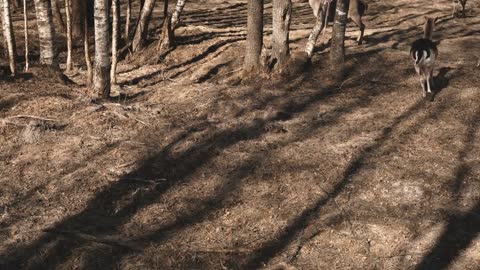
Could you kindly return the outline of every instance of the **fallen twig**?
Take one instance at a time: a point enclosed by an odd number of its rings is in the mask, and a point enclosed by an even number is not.
[[[122,178],[122,180],[127,181],[134,181],[147,183],[152,184],[160,184],[158,183],[166,181],[168,180],[163,178],[157,179],[149,179],[131,178]]]
[[[44,229],[43,231],[47,233],[55,234],[78,239],[86,241],[94,242],[106,245],[121,247],[135,251],[141,251],[143,250],[140,245],[135,243],[109,238],[103,237],[99,237],[78,232],[66,231],[54,229]]]
[[[17,115],[15,116],[7,117],[7,119],[24,118],[29,118],[39,120],[45,121],[49,121],[58,122],[58,120],[53,119],[49,118],[45,118],[36,116],[28,115]]]

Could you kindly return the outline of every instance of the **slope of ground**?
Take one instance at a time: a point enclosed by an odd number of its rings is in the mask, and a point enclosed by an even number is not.
[[[268,83],[251,86],[227,86],[240,71],[245,33],[246,3],[187,3],[183,26],[178,29],[179,45],[156,65],[144,65],[132,58],[120,66],[121,89],[110,102],[92,103],[81,86],[53,84],[41,69],[32,69],[33,74],[13,82],[0,81],[0,269],[415,269],[478,269],[480,262],[480,71],[476,66],[480,52],[480,9],[469,2],[467,18],[450,19],[451,1],[370,1],[365,45],[355,46],[356,27],[348,27],[348,78],[339,84],[329,80],[326,51],[320,43],[311,68],[300,76],[278,83]],[[440,17],[434,38],[439,41],[440,60],[434,77],[439,91],[433,103],[424,101],[408,53],[410,43],[421,35],[424,14]],[[294,3],[293,51],[302,50],[314,19],[307,3]],[[70,77],[80,83],[84,75],[80,69]],[[271,14],[271,4],[267,4],[266,13]]]

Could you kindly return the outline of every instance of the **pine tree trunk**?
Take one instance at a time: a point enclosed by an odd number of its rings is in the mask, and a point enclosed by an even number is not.
[[[56,49],[54,41],[55,34],[54,29],[52,12],[50,2],[49,0],[34,0],[36,13],[37,22],[39,39],[40,43],[40,63],[43,64],[58,68],[58,63],[56,59]]]
[[[113,16],[112,27],[112,60],[111,73],[110,77],[112,86],[117,84],[116,75],[118,59],[117,60],[118,54],[118,47],[119,33],[118,28],[119,22],[119,1],[117,0],[112,0],[112,12]]]
[[[337,0],[336,11],[335,16],[332,36],[332,40],[330,52],[330,60],[332,67],[340,76],[343,71],[343,67],[345,58],[345,50],[344,45],[345,39],[345,35],[349,5],[349,0]]]
[[[145,0],[138,22],[133,40],[132,47],[133,52],[137,52],[138,51],[144,47],[148,32],[148,25],[150,21],[153,10],[154,9],[156,0]]]
[[[29,41],[28,26],[27,7],[27,0],[23,0],[23,6],[24,24],[24,36],[25,42],[24,40],[25,46],[25,71],[28,71],[29,69]]]
[[[263,30],[264,26],[263,22],[264,2],[263,0],[248,0],[247,34],[244,63],[244,74],[249,73],[253,70],[257,69],[260,64],[260,57],[262,49],[263,43]]]
[[[109,17],[108,0],[95,0],[94,16],[95,36],[95,58],[94,81],[94,94],[100,97],[109,98],[111,85],[110,84],[111,57],[109,53],[110,48],[109,25]]]
[[[127,0],[126,14],[125,31],[125,43],[128,43],[129,41],[130,30],[131,18],[131,6],[132,8],[131,0]]]
[[[14,76],[16,75],[16,47],[15,40],[12,23],[10,9],[10,5],[9,0],[3,0],[3,28],[4,36],[6,40],[7,44],[9,60],[11,75]]]
[[[61,32],[65,32],[65,25],[61,14],[57,0],[51,0],[52,11],[54,18],[55,25],[56,25],[58,30]],[[68,0],[64,0],[66,1]]]
[[[291,15],[292,7],[291,0],[273,0],[273,19],[272,50],[273,61],[275,61],[275,65],[277,68],[280,67],[286,63],[289,57],[289,30],[291,19]]]
[[[325,26],[325,20],[327,15],[328,9],[328,2],[322,0],[322,4],[320,5],[320,9],[318,12],[317,18],[313,29],[308,39],[305,51],[308,57],[311,58],[312,55],[315,47],[315,45],[319,35],[324,28]]]
[[[173,32],[179,22],[180,16],[184,8],[186,1],[187,0],[178,0],[176,4],[175,9],[172,15],[171,22],[171,28]]]
[[[72,33],[71,12],[71,5],[70,0],[65,0],[65,12],[66,16],[67,40],[67,57],[66,68],[67,72],[71,72],[73,64],[72,61]],[[57,0],[53,0],[54,3]]]
[[[87,72],[86,81],[87,88],[91,88],[93,83],[93,71],[90,53],[89,50],[90,46],[89,39],[89,34],[88,27],[87,16],[84,16],[84,24],[83,22],[84,30],[83,29],[84,37],[84,46],[85,60],[87,68]]]

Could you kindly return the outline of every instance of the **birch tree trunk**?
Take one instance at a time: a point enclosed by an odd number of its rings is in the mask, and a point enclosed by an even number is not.
[[[112,85],[117,85],[116,74],[118,59],[118,45],[119,33],[118,28],[119,22],[118,24],[119,18],[119,1],[117,0],[112,0],[112,13],[113,17],[112,26],[112,61],[111,72],[110,76]]]
[[[320,10],[318,11],[316,21],[311,33],[308,39],[305,51],[308,57],[311,58],[315,47],[315,45],[319,35],[325,27],[325,25],[328,9],[328,1],[326,1],[322,0],[322,2],[320,6]]]
[[[139,19],[136,27],[135,34],[133,39],[132,48],[133,52],[137,52],[138,51],[144,47],[148,32],[148,27],[155,4],[156,0],[145,0]]]
[[[16,48],[15,39],[13,31],[13,27],[11,17],[9,0],[3,0],[3,27],[4,37],[6,40],[7,45],[9,62],[10,66],[11,75],[14,76],[16,75]]]
[[[23,0],[23,6],[24,24],[24,40],[25,46],[25,69],[23,70],[28,71],[29,69],[29,43],[28,24],[27,9],[27,5],[26,1],[28,0]]]
[[[39,39],[40,43],[40,63],[43,64],[58,68],[58,63],[56,59],[56,48],[54,43],[54,39],[55,35],[50,0],[34,0],[37,22]]]
[[[61,14],[57,0],[51,0],[52,12],[54,17],[54,21],[57,27],[58,27],[57,29],[61,32],[65,32],[65,25]],[[67,0],[65,0],[66,3]]]
[[[277,68],[280,67],[286,63],[289,57],[289,30],[291,19],[291,15],[292,7],[291,0],[273,0],[273,19],[272,50],[273,61],[276,61],[275,65]]]
[[[260,64],[260,57],[263,44],[263,30],[264,26],[263,22],[264,2],[263,0],[248,0],[248,7],[247,30],[247,34],[245,52],[244,64],[243,68],[244,70],[244,74],[248,73],[258,68]]]
[[[174,30],[178,24],[180,19],[180,16],[184,8],[186,1],[187,0],[178,0],[176,4],[175,9],[172,15],[171,22],[171,28]]]
[[[130,30],[131,18],[131,9],[132,5],[131,4],[131,0],[127,0],[126,14],[125,31],[125,43],[128,43],[129,41]]]
[[[71,5],[70,0],[65,0],[65,10],[66,18],[67,38],[67,57],[66,68],[67,72],[71,72],[73,64],[72,63],[72,33],[71,12]],[[53,0],[54,3],[57,0]]]
[[[88,29],[87,16],[84,16],[84,24],[83,22],[84,30],[83,29],[84,37],[84,46],[85,60],[87,68],[87,72],[86,81],[87,88],[91,88],[93,83],[93,71],[90,53],[89,50],[90,46],[89,39],[89,33]]]
[[[333,68],[340,76],[343,71],[343,69],[345,54],[345,50],[344,45],[345,39],[345,35],[347,20],[347,15],[349,7],[349,0],[337,0],[336,10],[332,35],[332,40],[330,52],[330,61]]]
[[[108,0],[95,0],[94,12],[95,42],[95,64],[93,86],[94,84],[94,94],[99,97],[108,98],[110,94],[110,87],[111,89],[110,81],[111,59],[109,52],[110,48],[109,23]]]

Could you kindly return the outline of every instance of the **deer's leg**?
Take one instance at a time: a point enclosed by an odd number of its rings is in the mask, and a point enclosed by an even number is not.
[[[425,80],[427,84],[427,91],[430,95],[432,92],[431,85],[430,81],[431,83],[431,79],[429,74],[428,73],[426,80]]]
[[[420,82],[422,86],[423,93],[423,97],[426,97],[427,87],[426,82],[423,76],[420,76]]]
[[[357,40],[358,45],[361,45],[363,41],[364,32],[365,28],[365,26],[362,21],[361,16],[357,15],[358,16],[352,16],[351,18],[354,23],[358,26],[360,30],[360,34]]]

